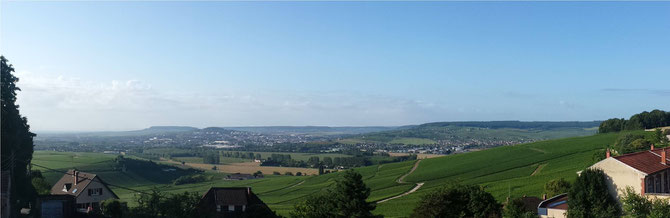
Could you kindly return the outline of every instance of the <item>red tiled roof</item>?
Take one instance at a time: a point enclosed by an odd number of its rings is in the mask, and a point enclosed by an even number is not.
[[[653,150],[648,150],[640,152],[627,154],[619,156],[613,157],[617,160],[631,167],[647,174],[651,174],[656,172],[670,168],[670,159],[667,158],[670,157],[670,149],[657,149]],[[664,150],[666,153],[666,165],[662,164],[661,154]]]

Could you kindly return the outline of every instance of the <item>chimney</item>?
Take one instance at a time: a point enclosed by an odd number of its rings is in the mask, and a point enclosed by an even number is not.
[[[250,195],[251,194],[250,191],[251,193],[251,188],[249,187],[247,187],[247,194]]]
[[[78,182],[79,178],[78,180],[78,173],[80,172],[76,171],[73,171],[74,181],[73,185],[74,184],[76,186]]]
[[[656,149],[654,148],[654,144],[651,145],[651,150],[652,150]]]
[[[543,194],[542,199],[542,200],[546,200],[547,198],[547,194]]]
[[[611,156],[610,150],[611,149],[607,148],[606,153],[606,158],[610,158]]]
[[[662,158],[661,163],[664,165],[666,165],[666,153],[665,148],[662,149],[661,160]]]

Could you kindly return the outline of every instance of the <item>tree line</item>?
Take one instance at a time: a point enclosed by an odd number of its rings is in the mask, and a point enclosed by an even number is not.
[[[618,132],[626,130],[637,130],[650,129],[660,127],[670,126],[670,113],[662,110],[655,109],[650,112],[645,111],[641,113],[632,116],[627,120],[623,118],[613,118],[602,122],[599,127],[598,131],[599,133]]]

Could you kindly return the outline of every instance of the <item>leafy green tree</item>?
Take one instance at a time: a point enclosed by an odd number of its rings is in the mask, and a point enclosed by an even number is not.
[[[253,174],[254,177],[263,177],[263,173],[259,170],[260,171],[257,171],[254,173]]]
[[[198,212],[197,207],[200,199],[200,195],[194,192],[186,192],[174,194],[164,194],[157,190],[153,190],[149,193],[141,193],[136,197],[137,207],[133,208],[129,214],[133,214],[133,217],[154,218],[192,218],[203,217]]]
[[[47,182],[46,181],[43,176],[40,170],[34,170],[32,171],[31,172],[31,182],[37,193],[37,194],[42,195],[46,195],[50,194],[52,185]]]
[[[32,158],[34,146],[33,141],[34,134],[30,131],[26,117],[21,116],[16,100],[17,91],[21,91],[15,84],[20,80],[13,75],[14,69],[12,65],[8,65],[7,60],[4,56],[0,56],[0,73],[1,81],[0,86],[1,118],[0,136],[1,145],[0,158],[2,161],[2,169],[10,171],[11,177],[10,204],[13,211],[11,212],[12,216],[18,214],[20,208],[28,206],[29,203],[34,200],[37,194],[33,186],[28,169]]]
[[[153,190],[149,193],[141,193],[136,196],[136,200],[137,206],[133,208],[132,213],[138,217],[159,217],[160,213],[161,199],[165,196],[157,190]]]
[[[523,198],[515,198],[510,201],[504,206],[503,213],[503,217],[508,218],[536,218],[537,216],[536,212],[534,211],[527,210],[522,199]]]
[[[323,160],[323,164],[327,167],[332,168],[333,166],[333,161],[331,157],[324,157]]]
[[[645,137],[645,133],[625,133],[617,138],[615,141],[614,148],[621,154],[625,154],[644,150],[649,148],[651,144]]]
[[[652,205],[649,199],[639,195],[630,187],[626,187],[623,197],[622,196],[621,201],[623,208],[624,215],[628,217],[648,217],[652,209]]]
[[[315,217],[332,217],[343,218],[354,217],[358,218],[375,217],[371,212],[376,207],[375,203],[366,201],[370,194],[370,190],[364,183],[360,174],[352,170],[346,170],[340,177],[333,188],[329,189],[322,193],[308,197],[306,200],[295,205],[294,209],[291,213],[291,217],[299,217],[304,218]]]
[[[436,217],[498,217],[501,213],[501,206],[492,195],[478,186],[472,185],[463,185],[455,183],[438,189],[424,196],[417,206],[414,209],[411,217],[421,218]]]
[[[290,213],[290,217],[299,218],[327,218],[338,217],[333,213],[337,209],[335,203],[328,195],[326,192],[324,192],[314,195],[308,195],[307,199],[294,205],[294,209]]]
[[[198,209],[197,207],[200,199],[200,195],[195,192],[185,192],[181,193],[173,194],[167,196],[161,200],[160,207],[160,212],[164,217],[175,218],[187,218],[191,217],[194,218],[201,217],[198,213]]]
[[[650,199],[639,195],[630,187],[626,187],[624,195],[621,199],[621,202],[623,206],[623,210],[625,217],[636,217],[663,218],[670,217],[670,202],[666,199]]]
[[[605,174],[600,169],[585,169],[579,176],[568,193],[569,203],[568,216],[571,217],[619,217],[621,213],[621,209],[613,196],[609,193],[605,178]]]
[[[128,217],[129,215],[129,210],[126,202],[121,202],[116,199],[109,199],[102,202],[101,207],[102,213],[106,216],[117,218]]]
[[[550,181],[546,183],[544,187],[545,191],[548,197],[552,197],[557,195],[560,194],[566,193],[570,190],[571,184],[563,178],[559,178],[559,179],[550,180]]]

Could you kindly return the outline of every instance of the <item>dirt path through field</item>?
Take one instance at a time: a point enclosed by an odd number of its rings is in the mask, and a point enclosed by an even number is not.
[[[382,203],[391,200],[399,198],[410,194],[415,192],[425,184],[422,182],[420,183],[416,183],[416,186],[410,190],[399,195],[394,196],[375,202],[378,203]],[[405,177],[409,175],[415,171],[419,165],[422,159],[418,159],[412,168],[409,172],[401,176],[396,182],[400,184],[402,184],[407,183],[403,181]]]
[[[538,165],[534,172],[530,175],[533,176],[541,171],[541,169],[547,164],[541,164],[539,165]]]
[[[403,181],[405,177],[409,175],[415,171],[422,159],[418,159],[416,163],[414,165],[412,169],[407,173],[400,177],[397,181],[397,183],[406,183]]]

